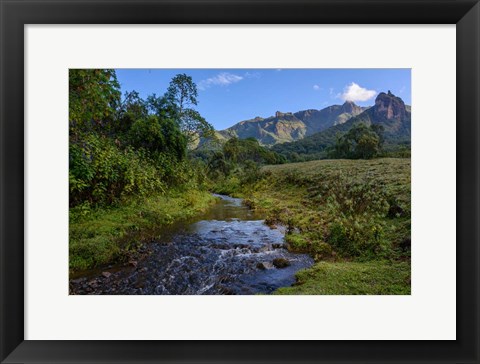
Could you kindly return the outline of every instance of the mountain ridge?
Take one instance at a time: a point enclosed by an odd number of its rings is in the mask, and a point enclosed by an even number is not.
[[[401,98],[394,95],[389,91],[386,93],[382,92],[377,95],[374,105],[356,116],[341,124],[333,126],[322,131],[290,143],[279,144],[272,146],[272,150],[285,156],[293,153],[309,155],[315,155],[318,157],[324,157],[327,149],[335,144],[338,135],[347,132],[354,124],[363,123],[367,125],[376,124],[383,126],[383,136],[387,145],[410,145],[411,131],[411,107],[405,104]]]
[[[252,119],[243,120],[224,130],[216,131],[216,135],[220,140],[235,137],[243,139],[252,137],[259,140],[260,144],[268,146],[276,144],[295,141],[324,130],[331,126],[343,124],[351,118],[358,115],[369,108],[359,106],[350,101],[346,101],[343,105],[332,105],[322,109],[310,109],[293,112],[285,112],[277,111],[274,116],[263,118],[258,116]]]

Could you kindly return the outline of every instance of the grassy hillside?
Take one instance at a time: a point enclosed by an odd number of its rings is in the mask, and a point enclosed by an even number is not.
[[[311,253],[317,263],[310,269],[298,275],[298,283],[295,287],[282,290],[277,293],[321,294],[408,294],[410,290],[410,160],[389,158],[370,160],[324,160],[264,167],[256,182],[245,186],[238,192],[252,208],[266,211],[268,217],[265,222],[272,226],[283,225],[287,227],[286,240],[291,251]],[[343,289],[339,286],[343,280],[346,285]]]

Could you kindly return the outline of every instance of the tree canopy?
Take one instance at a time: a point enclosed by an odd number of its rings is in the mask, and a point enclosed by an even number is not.
[[[166,93],[159,97],[154,94],[143,99],[137,91],[126,92],[122,98],[115,70],[105,69],[70,69],[69,74],[70,175],[70,204],[75,205],[85,202],[92,203],[112,203],[132,193],[144,194],[164,189],[167,184],[177,186],[181,183],[191,180],[195,173],[186,159],[188,143],[192,141],[193,136],[205,134],[214,129],[193,107],[198,104],[196,86],[190,77],[184,74],[175,76],[170,83]]]
[[[383,141],[382,132],[383,130],[381,125],[374,125],[368,126],[362,123],[357,123],[348,132],[343,135],[337,137],[336,143],[331,153],[331,156],[337,158],[360,159],[370,159],[378,156],[381,150]]]

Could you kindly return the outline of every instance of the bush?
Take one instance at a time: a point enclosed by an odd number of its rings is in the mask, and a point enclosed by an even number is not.
[[[383,217],[387,214],[389,207],[386,189],[384,183],[373,179],[368,179],[356,180],[344,174],[338,174],[336,178],[320,179],[309,189],[309,197],[315,202],[336,210],[336,212],[345,216],[356,215],[361,215],[367,213],[376,214]]]
[[[359,218],[351,218],[347,219],[339,219],[330,225],[328,240],[333,249],[344,257],[357,257],[365,259],[374,259],[386,255],[390,250],[389,244],[385,237],[384,230],[382,224],[373,221],[363,220]]]
[[[215,186],[215,192],[220,194],[231,195],[232,195],[237,192],[241,189],[241,184],[240,179],[236,176],[232,176],[224,178],[223,178],[218,181],[217,182]]]
[[[252,161],[248,160],[249,161],[246,161],[241,174],[240,177],[241,183],[242,185],[246,185],[253,184],[260,180],[263,176],[260,170],[260,168],[258,164]]]
[[[111,204],[122,198],[133,194],[146,195],[154,191],[163,191],[165,187],[159,172],[143,150],[136,151],[130,148],[122,150],[111,140],[94,134],[84,136],[82,143],[70,143],[70,166],[69,170],[70,194],[70,205],[74,206],[86,201],[93,204],[99,204],[106,203]]]

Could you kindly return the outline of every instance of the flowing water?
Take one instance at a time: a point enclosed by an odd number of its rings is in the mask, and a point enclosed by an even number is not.
[[[314,262],[308,255],[289,253],[284,242],[284,230],[280,228],[271,228],[264,224],[264,216],[253,211],[242,204],[242,200],[226,196],[216,195],[220,201],[204,213],[190,221],[177,223],[164,230],[162,234],[157,240],[147,244],[145,258],[138,261],[130,267],[105,271],[93,277],[76,279],[70,282],[70,293],[75,294],[145,294],[174,295],[227,294],[244,295],[262,293],[267,294],[280,287],[289,286],[295,282],[295,274],[298,270],[311,266]]]

